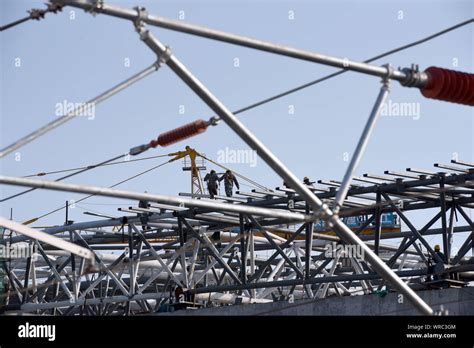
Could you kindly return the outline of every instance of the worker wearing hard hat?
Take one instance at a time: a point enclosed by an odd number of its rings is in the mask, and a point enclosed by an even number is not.
[[[434,250],[437,255],[443,260],[444,263],[445,260],[445,255],[439,250],[441,250],[440,245],[436,244],[438,245],[435,245]]]
[[[445,256],[441,251],[440,244],[439,246],[438,244],[434,246],[434,250],[437,256],[439,256],[440,260],[438,260],[434,259],[433,261],[434,265],[432,267],[430,271],[435,273],[434,278],[434,280],[440,280],[444,278],[444,276],[439,273],[440,269],[444,269]]]
[[[316,183],[314,181],[310,181],[309,177],[305,176],[303,180],[303,182],[305,185],[312,186],[312,184]]]

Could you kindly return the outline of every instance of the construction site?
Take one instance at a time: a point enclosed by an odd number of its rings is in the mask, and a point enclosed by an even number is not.
[[[277,43],[191,23],[182,11],[177,19],[161,17],[154,6],[130,6],[129,2],[90,0],[50,0],[16,22],[5,19],[18,17],[16,12],[2,19],[3,65],[21,54],[15,51],[16,40],[24,41],[23,24],[38,28],[61,16],[82,15],[92,22],[112,20],[130,33],[116,45],[154,57],[150,64],[121,81],[103,89],[99,83],[88,86],[86,96],[98,95],[82,103],[67,103],[65,98],[80,88],[73,83],[57,87],[65,93],[58,97],[61,115],[47,120],[36,117],[34,125],[15,126],[13,121],[22,106],[9,107],[6,99],[21,92],[14,79],[31,79],[33,75],[12,77],[9,72],[2,73],[1,99],[6,106],[1,115],[0,221],[1,267],[0,311],[2,316],[184,316],[261,315],[288,316],[403,316],[407,315],[474,316],[474,149],[473,126],[474,86],[472,38],[474,19],[469,17],[459,24],[451,18],[446,19],[454,26],[434,34],[443,24],[423,28],[432,35],[419,41],[423,33],[400,39],[402,46],[363,61]],[[333,69],[316,80],[231,112],[233,93],[220,100],[219,84],[213,80],[208,87],[206,75],[219,68],[219,54],[195,46],[187,57],[160,36],[162,29],[215,45],[238,46],[255,54]],[[313,85],[326,84],[366,102],[351,117],[346,126],[325,128],[309,125],[309,121],[285,126],[269,120],[265,129],[240,114]],[[174,128],[165,123],[146,124],[135,111],[121,120],[120,111],[107,109],[94,120],[96,106],[110,98],[110,104],[152,73],[176,84],[176,91],[185,90],[185,97],[201,102],[210,117],[191,115],[189,111],[173,118]],[[401,60],[389,55],[419,45],[444,35],[454,38],[464,29],[472,40],[463,42],[470,61],[464,71],[433,57],[433,66],[414,58],[411,65],[397,67]],[[391,93],[422,105],[423,119],[416,109],[405,110],[415,121],[402,119],[407,130],[417,121],[416,139],[425,146],[412,150],[387,145],[412,141],[409,131],[393,130],[393,136],[373,139],[382,123],[393,122],[402,111],[391,98]],[[88,124],[91,134],[76,130],[86,149],[69,156],[72,136],[63,137],[61,130],[79,122]],[[146,93],[158,104],[153,117],[169,117],[157,111],[167,98],[176,98],[151,80]],[[41,85],[61,85],[64,72],[40,68],[50,78]],[[97,32],[97,36],[84,38],[98,53],[109,32]],[[336,167],[322,153],[334,146],[343,158]],[[280,156],[265,144],[275,141],[293,149]],[[358,84],[357,75],[365,78],[362,89],[344,87],[349,74]],[[106,118],[123,126],[108,134],[107,124],[95,125]],[[153,161],[153,167],[124,173],[124,168]],[[381,152],[370,156],[370,167],[363,166],[365,153],[378,146]],[[39,30],[36,38],[47,51],[51,42]],[[443,122],[422,123],[439,109]],[[327,103],[335,106],[348,102],[341,93]],[[20,97],[35,104],[44,93],[39,89],[37,94]],[[248,62],[231,54],[233,68],[240,68]],[[82,56],[64,58],[71,67],[81,64]],[[60,42],[61,50],[81,51],[70,42]],[[344,137],[352,147],[339,150],[336,144]],[[68,30],[80,32],[85,25],[77,21]],[[228,128],[216,146],[211,145],[223,128]],[[146,184],[134,186],[146,173],[151,179]],[[300,16],[302,11],[285,9],[285,15]],[[318,119],[319,110],[311,104],[311,118]],[[40,152],[52,160],[46,165],[39,160]],[[431,140],[445,149],[431,151]],[[31,167],[16,167],[34,157]],[[234,77],[229,73],[222,83],[231,84]],[[59,36],[62,27],[55,23],[52,29]],[[298,134],[311,127],[313,136]],[[245,83],[234,93],[245,94]],[[305,98],[318,100],[318,91]],[[199,66],[196,56],[209,61]],[[92,68],[89,78],[102,73]],[[100,67],[115,69],[112,61]],[[344,73],[347,77],[324,82]],[[277,83],[268,76],[266,86]]]

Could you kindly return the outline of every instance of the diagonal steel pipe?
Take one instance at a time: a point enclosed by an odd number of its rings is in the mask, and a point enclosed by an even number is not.
[[[354,173],[358,166],[362,158],[369,139],[374,129],[384,103],[389,93],[389,81],[385,78],[382,83],[383,83],[378,96],[363,131],[350,162],[336,196],[334,203],[334,212],[338,213],[343,204],[349,190]],[[389,66],[387,70],[390,70]]]

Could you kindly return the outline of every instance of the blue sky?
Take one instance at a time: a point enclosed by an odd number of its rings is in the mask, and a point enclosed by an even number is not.
[[[140,41],[130,22],[102,15],[93,16],[77,9],[65,8],[61,14],[49,14],[41,22],[31,21],[1,33],[0,147],[4,147],[54,118],[57,103],[86,101],[154,62],[154,54]],[[331,55],[360,61],[418,39],[473,17],[473,1],[142,1],[109,1],[125,7],[144,5],[150,13],[176,19],[184,10],[185,21],[210,27]],[[92,164],[125,152],[133,146],[147,142],[162,132],[200,118],[208,119],[213,112],[165,66],[160,70],[97,107],[94,120],[79,117],[20,149],[20,161],[14,153],[2,159],[0,170],[3,175],[24,175]],[[380,83],[378,78],[355,73],[348,73],[239,115],[240,119],[299,177],[309,176],[313,179],[341,179],[348,162],[344,161],[344,153],[352,153],[377,94]],[[434,162],[448,163],[455,153],[459,159],[474,161],[473,109],[466,106],[426,99],[415,89],[404,88],[394,81],[389,99],[396,103],[417,103],[420,117],[381,117],[357,173],[382,173],[385,169],[404,170],[407,166],[431,169]],[[223,102],[234,110],[335,71],[333,68],[174,32],[150,26],[151,31]],[[422,70],[432,65],[464,71],[473,72],[473,26],[470,25],[421,45],[379,60],[376,64],[390,63],[396,67],[418,63]],[[189,172],[181,171],[181,164],[175,162],[122,185],[122,189],[175,195],[189,190]],[[0,205],[0,215],[9,216],[12,207],[14,220],[23,221],[42,214],[82,195],[38,190]],[[149,151],[146,156],[165,154],[183,149],[187,144],[215,159],[219,151],[225,149],[243,150],[248,148],[224,123],[191,140],[165,148]],[[108,186],[162,162],[158,159],[97,169],[70,179],[74,183]],[[84,209],[116,215],[117,204],[127,206],[132,202],[93,197],[71,210],[71,219],[83,222],[92,218],[83,215]],[[245,164],[229,164],[237,171],[268,187],[281,186],[281,180],[259,159],[255,167]],[[7,23],[22,17],[27,9],[43,7],[42,1],[4,0],[0,2],[0,23]],[[42,220],[37,225],[59,224],[64,220],[64,212],[58,212]],[[409,213],[419,223],[427,221],[434,212]],[[5,197],[23,189],[1,186],[1,196]],[[185,113],[180,115],[180,105],[184,105]],[[239,67],[234,66],[235,58],[239,59]],[[45,176],[50,181],[58,176]],[[22,65],[16,68],[17,57]]]

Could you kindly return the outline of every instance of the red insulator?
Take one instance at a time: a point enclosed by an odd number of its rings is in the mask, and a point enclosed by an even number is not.
[[[474,106],[474,74],[450,70],[437,67],[429,67],[425,72],[428,78],[427,83],[421,90],[424,97],[462,104]]]
[[[154,148],[159,145],[160,146],[167,146],[193,136],[199,134],[203,132],[207,129],[208,123],[201,119],[200,119],[193,122],[180,127],[161,134],[159,136],[156,140],[152,140],[149,145]]]

